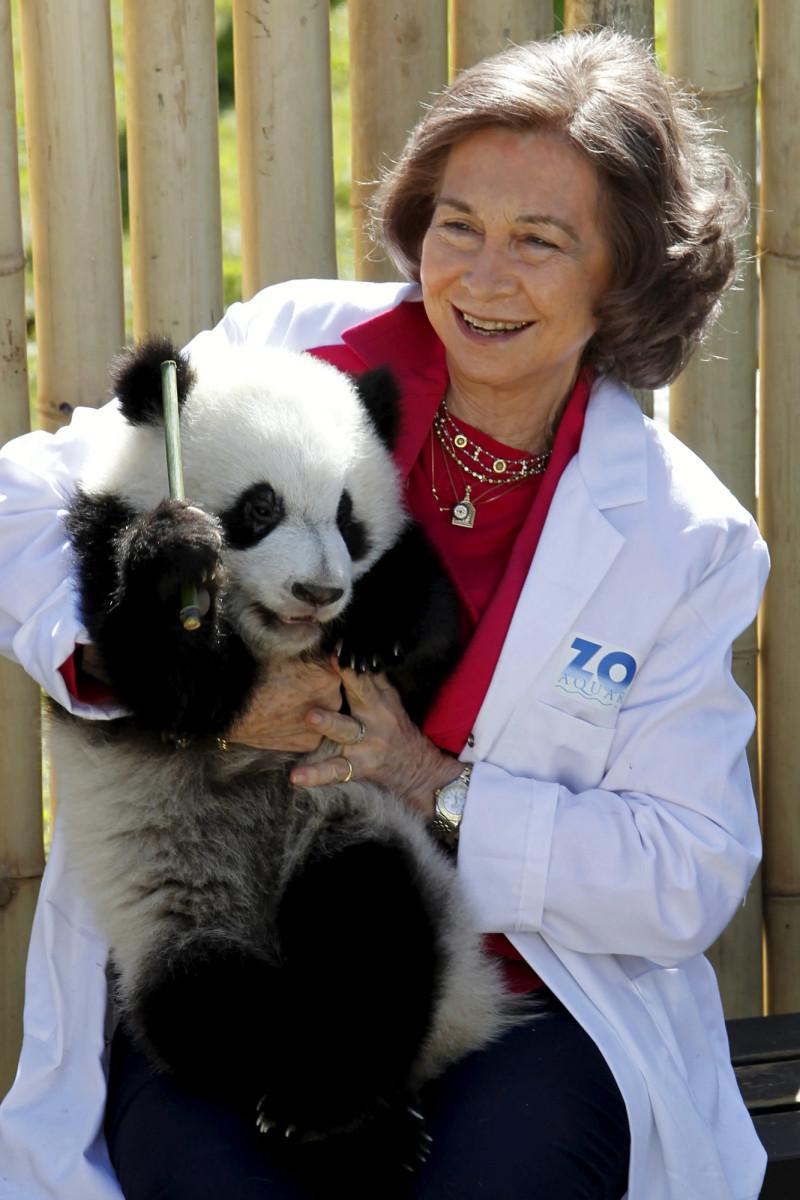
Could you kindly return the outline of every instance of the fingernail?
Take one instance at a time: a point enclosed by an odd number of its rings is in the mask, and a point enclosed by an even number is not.
[[[323,715],[317,711],[310,711],[307,715],[306,720],[307,718],[308,723],[314,726],[320,726],[323,722]]]

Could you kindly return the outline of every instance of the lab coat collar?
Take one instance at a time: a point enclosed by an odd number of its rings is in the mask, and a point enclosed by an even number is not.
[[[647,479],[644,419],[637,403],[626,389],[612,379],[601,379],[594,386],[587,410],[583,436],[577,462],[588,492],[597,508],[603,510],[643,501],[647,494]]]

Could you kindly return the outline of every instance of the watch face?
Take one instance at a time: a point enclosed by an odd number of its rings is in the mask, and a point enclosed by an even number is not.
[[[467,792],[467,786],[465,782],[458,780],[441,788],[438,799],[438,807],[443,815],[457,821],[462,817],[465,805]]]

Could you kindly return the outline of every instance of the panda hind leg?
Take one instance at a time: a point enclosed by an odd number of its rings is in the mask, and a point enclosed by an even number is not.
[[[199,937],[178,950],[150,961],[141,976],[147,983],[140,986],[127,1019],[133,1034],[157,1062],[172,1072],[180,1081],[199,1092],[244,1112],[253,1113],[260,1093],[266,1065],[258,1055],[259,1029],[265,1026],[279,1027],[284,1018],[287,1000],[282,969],[237,946]]]
[[[310,859],[288,885],[277,914],[281,951],[290,997],[288,1027],[280,1044],[285,1055],[283,1070],[270,1074],[261,1109],[266,1122],[285,1112],[301,1132],[365,1131],[366,1140],[377,1134],[388,1143],[413,1143],[412,1157],[421,1135],[418,1118],[410,1113],[406,1088],[410,1070],[430,1025],[439,969],[435,934],[405,852],[398,846],[365,840]]]

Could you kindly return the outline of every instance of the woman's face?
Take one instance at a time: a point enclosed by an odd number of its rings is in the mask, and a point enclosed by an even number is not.
[[[611,283],[611,258],[598,215],[599,188],[594,168],[565,143],[546,133],[518,133],[491,127],[457,141],[449,154],[431,224],[422,243],[421,280],[426,313],[445,347],[454,391],[488,392],[497,406],[514,396],[550,415],[571,391],[585,346],[597,328],[593,306]]]

